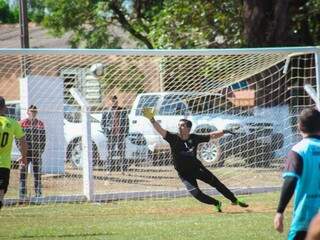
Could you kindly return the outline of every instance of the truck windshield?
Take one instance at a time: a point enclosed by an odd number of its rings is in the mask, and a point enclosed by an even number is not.
[[[192,114],[223,114],[244,115],[252,115],[252,112],[250,110],[246,109],[236,106],[231,102],[224,96],[219,94],[214,94],[216,95],[210,95],[194,96],[190,97],[187,101],[188,107]]]
[[[186,105],[183,101],[183,96],[177,95],[168,95],[164,97],[164,98],[159,111],[159,115],[184,115],[187,113],[187,109]]]
[[[157,103],[159,99],[159,96],[153,95],[145,95],[140,98],[136,111],[136,115],[141,116],[142,114],[142,109],[145,107],[156,107]]]

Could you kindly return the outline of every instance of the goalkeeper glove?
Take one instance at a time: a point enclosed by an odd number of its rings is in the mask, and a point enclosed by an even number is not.
[[[144,117],[145,117],[150,120],[154,118],[155,114],[154,108],[146,107],[147,108],[143,108],[142,112]]]

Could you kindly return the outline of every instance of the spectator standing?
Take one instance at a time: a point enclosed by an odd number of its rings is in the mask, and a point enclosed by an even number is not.
[[[27,157],[27,164],[20,166],[20,173],[19,194],[21,199],[25,198],[27,193],[27,189],[26,184],[27,178],[28,164],[32,163],[34,179],[34,189],[36,198],[42,196],[41,172],[42,166],[42,155],[45,149],[46,143],[46,136],[45,127],[43,122],[37,118],[38,111],[36,105],[30,105],[27,112],[28,118],[21,120],[20,125],[24,129],[26,136],[26,141],[28,146]]]
[[[101,127],[103,131],[107,138],[108,152],[108,163],[111,170],[124,170],[128,167],[125,162],[125,139],[128,132],[128,122],[127,109],[120,107],[118,103],[118,99],[116,95],[115,95],[110,98],[111,103],[111,107],[106,110],[108,111],[103,112],[102,116]],[[113,160],[116,159],[116,161]]]

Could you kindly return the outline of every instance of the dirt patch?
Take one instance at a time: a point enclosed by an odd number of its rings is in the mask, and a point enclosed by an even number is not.
[[[185,189],[172,166],[160,166],[155,167],[151,166],[131,166],[126,172],[116,171],[111,172],[102,169],[93,171],[95,193],[111,193],[122,192],[145,191],[165,191]],[[227,167],[225,168],[211,168],[210,170],[224,183],[229,187],[238,188],[273,186],[279,186],[282,182],[280,170],[275,169]],[[82,194],[83,190],[83,182],[82,171],[69,168],[62,174],[58,175],[46,174],[42,176],[43,190],[45,196],[56,195],[67,195]],[[12,198],[18,197],[19,170],[15,169],[11,171],[11,176],[9,190],[6,196]],[[28,179],[28,184],[29,194],[33,195],[33,179],[30,173]],[[199,187],[207,187],[209,186],[199,181]]]

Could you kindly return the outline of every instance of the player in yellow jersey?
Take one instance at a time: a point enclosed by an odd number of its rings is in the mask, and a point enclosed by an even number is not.
[[[14,138],[18,139],[20,143],[20,150],[22,154],[20,161],[22,165],[27,163],[27,145],[24,137],[24,133],[22,129],[17,121],[11,118],[5,116],[6,109],[5,100],[4,98],[0,96],[0,210],[3,205],[3,199],[5,194],[6,194],[9,182],[10,175],[11,161],[11,156],[12,146]]]

